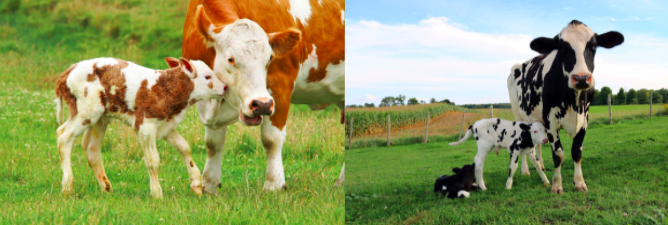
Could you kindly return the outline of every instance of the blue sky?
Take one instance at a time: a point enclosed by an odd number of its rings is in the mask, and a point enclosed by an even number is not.
[[[395,96],[399,94],[426,100],[433,97],[439,100],[447,98],[458,104],[509,102],[506,83],[512,64],[524,62],[538,54],[529,49],[529,42],[538,36],[553,37],[574,18],[581,21],[598,34],[613,30],[621,32],[625,37],[625,43],[613,49],[597,50],[595,76],[597,89],[607,85],[616,92],[621,87],[628,89],[668,87],[668,1],[393,1],[347,1],[346,22],[346,104],[377,103],[385,96]]]

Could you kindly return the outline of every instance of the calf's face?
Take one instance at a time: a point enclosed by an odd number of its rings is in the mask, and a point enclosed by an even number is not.
[[[194,89],[190,96],[190,99],[201,100],[206,100],[216,98],[222,98],[228,87],[220,81],[214,74],[212,70],[204,63],[198,60],[187,60],[183,58],[177,59],[168,56],[166,59],[167,64],[172,68],[180,66],[183,73],[187,75],[190,78],[194,85]]]
[[[562,67],[563,74],[568,81],[568,87],[577,90],[586,90],[595,85],[593,74],[594,68],[594,57],[598,46],[606,48],[612,48],[624,42],[624,37],[620,32],[612,31],[600,35],[595,33],[580,21],[573,20],[556,36],[553,38],[540,37],[533,40],[530,45],[531,49],[542,54],[548,54],[555,50],[558,51],[554,62],[561,61],[561,65],[551,65]]]
[[[548,140],[546,136],[546,130],[543,124],[539,122],[535,122],[530,125],[522,124],[519,125],[522,130],[530,132],[533,144],[545,144],[549,141]]]

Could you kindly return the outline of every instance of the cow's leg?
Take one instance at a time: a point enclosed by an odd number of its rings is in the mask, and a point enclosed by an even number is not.
[[[587,188],[584,180],[581,168],[582,152],[583,141],[585,136],[586,131],[583,127],[576,135],[573,140],[572,150],[571,148],[572,156],[575,164],[574,167],[574,178],[575,190],[578,191],[586,192]]]
[[[277,190],[283,188],[287,188],[285,181],[284,169],[282,161],[282,148],[286,135],[285,122],[287,119],[287,106],[285,109],[285,118],[276,118],[276,114],[271,117],[272,121],[269,121],[270,117],[265,116],[262,126],[262,143],[265,148],[267,157],[267,165],[265,177],[265,181],[263,189],[268,190]],[[274,125],[275,121],[278,125],[283,124],[280,128]],[[280,121],[284,121],[281,124]]]
[[[528,166],[526,155],[522,155],[521,172],[522,175],[530,175],[530,172]]]
[[[222,185],[221,184],[222,155],[224,148],[226,137],[227,125],[219,128],[215,129],[209,127],[205,127],[205,138],[207,153],[207,158],[204,169],[202,177],[203,181],[203,189],[204,193],[211,194],[217,194],[217,186],[219,189]]]
[[[172,129],[164,138],[170,145],[177,149],[185,163],[187,170],[189,174],[190,182],[190,188],[196,195],[201,196],[202,194],[202,180],[199,169],[195,164],[191,155],[191,150],[187,142],[176,130],[177,129]]]
[[[545,187],[547,187],[551,184],[550,183],[543,170],[542,171],[542,167],[543,167],[541,163],[538,159],[537,155],[536,155],[533,150],[532,152],[527,155],[529,155],[528,157],[531,162],[535,168],[544,184]]]
[[[513,176],[517,169],[518,165],[519,155],[520,151],[518,150],[511,152],[510,156],[509,169],[509,176],[506,185],[506,189],[509,190],[512,188],[513,180]]]
[[[345,162],[342,167],[341,172],[339,178],[336,182],[334,186],[337,187],[341,186],[343,183],[345,179],[344,176],[344,174]]]
[[[163,198],[161,187],[159,183],[158,173],[160,160],[156,145],[156,130],[151,128],[150,126],[142,126],[138,133],[138,138],[144,153],[144,157],[145,163],[149,172],[150,181],[151,197],[159,199]]]
[[[101,153],[101,149],[106,129],[109,123],[108,119],[100,119],[96,124],[91,127],[87,129],[82,140],[82,147],[85,150],[88,163],[94,174],[103,193],[112,191],[112,187],[104,169],[102,157]]]
[[[551,191],[556,194],[563,194],[562,180],[561,173],[561,165],[563,161],[564,157],[564,153],[563,148],[560,141],[558,133],[559,130],[557,128],[548,130],[547,136],[552,148],[552,155],[555,168],[554,175],[552,180],[553,184]],[[555,125],[549,126],[554,127]]]
[[[483,170],[485,159],[489,152],[491,147],[488,146],[481,143],[478,143],[478,152],[474,159],[475,167],[476,182],[478,186],[481,190],[485,190],[487,189],[484,182],[483,175]]]

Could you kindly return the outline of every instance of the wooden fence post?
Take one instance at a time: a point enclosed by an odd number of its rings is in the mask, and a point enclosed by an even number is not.
[[[490,104],[490,118],[493,118],[493,106],[494,105]]]
[[[387,117],[387,146],[390,146],[390,115],[388,112]]]
[[[350,125],[349,142],[349,149],[351,149],[352,145],[352,141],[354,128],[353,127],[354,123],[353,120],[354,122],[354,117],[351,117],[350,120]]]
[[[650,106],[649,117],[652,118],[652,102],[653,90],[650,90],[649,100],[650,104]]]
[[[425,136],[424,141],[425,145],[427,143],[428,135],[428,130],[429,122],[430,114],[428,110],[427,114],[426,123]]]
[[[460,127],[459,136],[458,140],[461,140],[461,135],[463,127],[463,126],[465,119],[465,113],[466,109],[464,109],[461,123]]]
[[[612,126],[613,122],[612,120],[611,105],[611,97],[609,93],[608,97],[607,101],[608,99],[609,113],[609,122]]]

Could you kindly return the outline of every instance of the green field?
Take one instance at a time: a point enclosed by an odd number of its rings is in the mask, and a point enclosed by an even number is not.
[[[333,187],[344,161],[343,127],[339,122],[340,111],[334,107],[315,112],[304,106],[293,105],[287,126],[287,139],[283,148],[283,159],[288,187],[287,191],[271,192],[262,191],[266,164],[266,157],[260,139],[260,127],[246,127],[237,123],[228,128],[222,171],[222,188],[217,196],[196,197],[190,190],[187,171],[177,151],[162,140],[157,142],[161,160],[160,175],[164,196],[163,200],[150,199],[149,178],[135,134],[130,128],[114,121],[107,131],[102,149],[105,168],[113,187],[113,194],[102,194],[80,146],[80,137],[76,142],[72,155],[75,180],[75,194],[71,196],[60,195],[62,174],[56,144],[55,98],[53,89],[58,75],[72,64],[85,59],[100,57],[116,57],[157,69],[168,68],[164,61],[165,56],[179,57],[181,53],[181,34],[188,1],[147,1],[125,0],[95,1],[65,0],[12,0],[0,2],[0,82],[0,213],[0,224],[70,224],[74,223],[107,224],[144,224],[148,223],[193,224],[225,223],[240,224],[294,223],[309,224],[339,224],[344,222],[344,189]],[[191,108],[178,129],[190,144],[195,162],[203,170],[206,156],[204,131],[195,109]],[[20,4],[16,11],[10,4]]]
[[[570,154],[571,139],[562,131],[562,143],[566,149],[566,157],[562,169],[562,176],[564,180],[564,195],[555,195],[543,186],[533,167],[531,176],[524,176],[516,172],[512,191],[505,190],[508,168],[508,153],[503,149],[498,156],[490,154],[485,165],[485,180],[489,190],[482,192],[473,192],[470,198],[450,200],[432,192],[435,179],[442,174],[452,174],[451,169],[472,163],[477,150],[475,141],[469,140],[458,146],[449,146],[447,142],[388,147],[366,148],[347,150],[346,223],[372,223],[395,224],[423,223],[428,224],[467,224],[471,223],[518,224],[538,224],[543,223],[574,224],[664,224],[668,223],[668,178],[666,174],[668,167],[668,116],[650,119],[636,119],[620,121],[612,125],[594,125],[588,131],[584,143],[582,167],[589,191],[585,194],[573,190],[573,164]],[[546,174],[550,180],[554,172],[550,147],[545,145],[543,154],[546,164]]]

